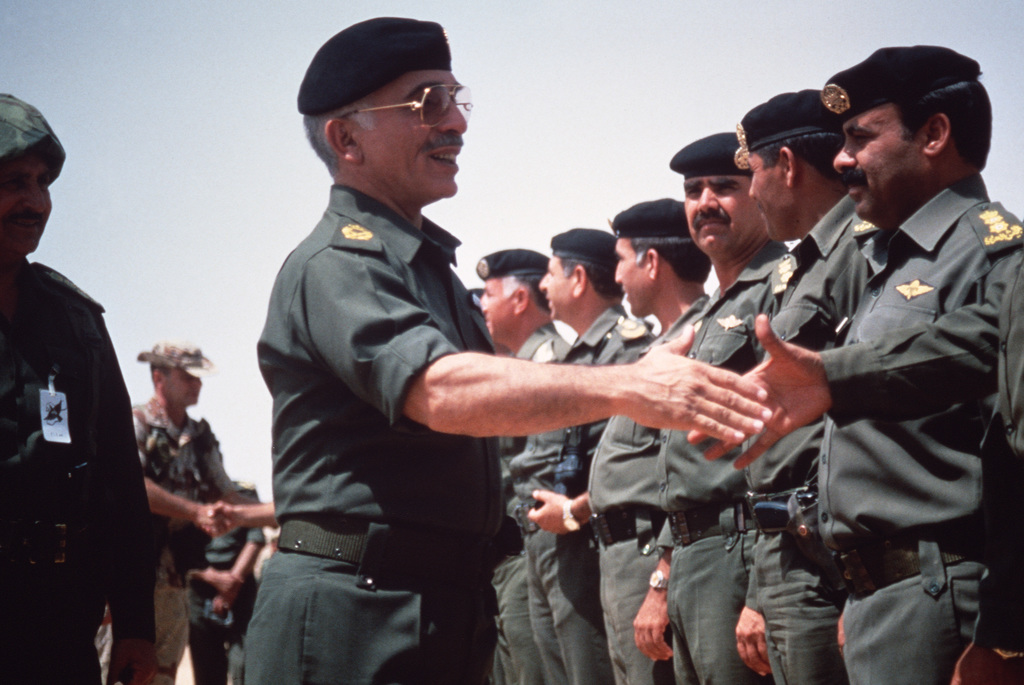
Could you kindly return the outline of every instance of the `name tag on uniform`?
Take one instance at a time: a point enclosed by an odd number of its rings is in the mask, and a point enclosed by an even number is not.
[[[66,395],[55,390],[54,383],[59,368],[55,364],[49,376],[49,388],[40,388],[40,411],[43,434],[44,439],[50,442],[70,444],[71,440],[68,419],[68,407]]]

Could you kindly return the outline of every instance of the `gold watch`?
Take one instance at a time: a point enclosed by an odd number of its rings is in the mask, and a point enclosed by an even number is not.
[[[580,530],[580,522],[572,515],[571,508],[572,500],[566,499],[563,503],[563,523],[567,530],[574,532]]]
[[[992,652],[993,651],[1004,660],[1024,658],[1024,651],[1005,650],[998,648],[993,648]]]
[[[652,589],[661,590],[667,589],[669,580],[667,576],[659,569],[656,569],[651,575],[649,581],[649,585]]]

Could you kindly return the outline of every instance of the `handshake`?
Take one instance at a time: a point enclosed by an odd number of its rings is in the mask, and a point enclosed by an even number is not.
[[[192,519],[194,525],[212,537],[219,537],[239,527],[277,526],[274,516],[273,503],[232,503],[222,499],[212,503],[196,503]]]

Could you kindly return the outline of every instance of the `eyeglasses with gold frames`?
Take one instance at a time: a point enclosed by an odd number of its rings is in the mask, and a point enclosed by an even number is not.
[[[439,84],[425,88],[420,99],[404,103],[366,108],[352,111],[351,114],[398,108],[409,108],[419,113],[422,123],[432,127],[438,125],[445,117],[453,105],[462,109],[464,118],[468,120],[473,107],[470,88],[460,85],[447,85]]]

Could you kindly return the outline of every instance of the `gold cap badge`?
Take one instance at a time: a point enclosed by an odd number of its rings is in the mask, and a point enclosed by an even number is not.
[[[373,237],[373,233],[366,228],[356,224],[349,224],[341,229],[342,235],[346,238],[352,240],[367,241]]]
[[[828,84],[821,90],[821,100],[824,106],[830,111],[836,114],[842,114],[851,108],[851,103],[848,94],[842,87],[835,84]]]
[[[481,259],[478,263],[476,267],[476,272],[479,277],[483,280],[487,280],[490,274],[490,268],[488,263],[485,259]]]
[[[734,157],[734,163],[739,169],[746,170],[750,170],[749,157],[749,150],[745,130],[740,122],[736,127],[736,131],[739,147],[736,151]]]

